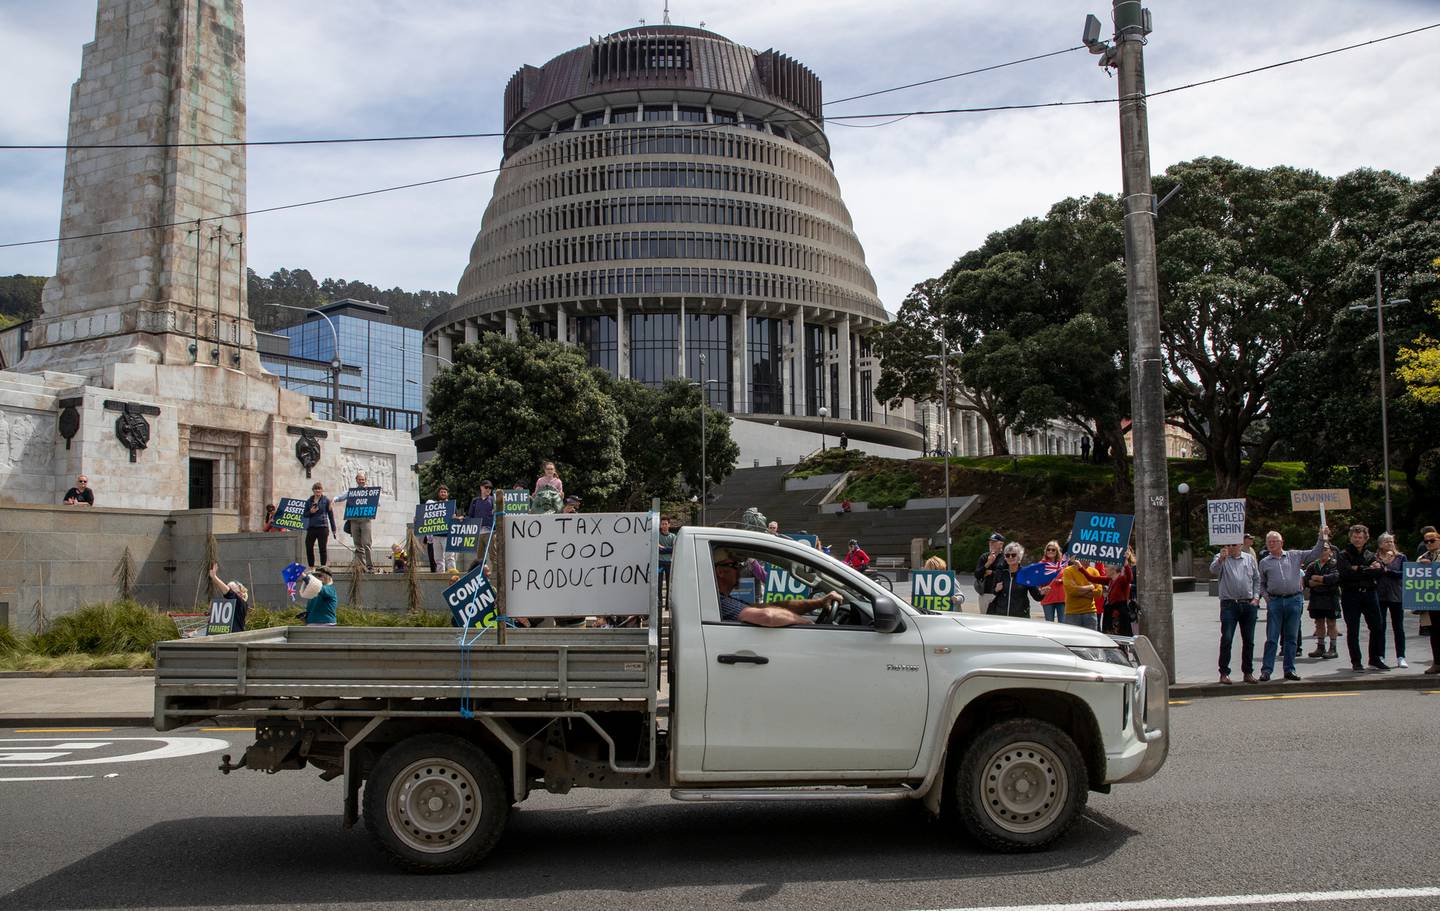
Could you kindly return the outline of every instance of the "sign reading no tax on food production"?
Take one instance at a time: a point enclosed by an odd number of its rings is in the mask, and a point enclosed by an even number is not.
[[[1217,499],[1207,500],[1207,508],[1210,545],[1215,546],[1243,543],[1246,509],[1246,499]]]
[[[448,501],[429,501],[417,505],[414,520],[414,533],[418,536],[443,536],[448,534],[450,519],[456,503]]]
[[[1075,518],[1067,550],[1071,557],[1110,564],[1122,564],[1133,524],[1133,515],[1077,512]]]
[[[377,487],[360,487],[348,489],[345,495],[345,507],[343,519],[347,521],[354,520],[374,519],[378,511],[378,507],[382,488]]]
[[[945,570],[918,570],[911,573],[913,588],[911,603],[921,610],[954,611],[954,602],[953,597],[956,587],[955,575],[953,571]]]
[[[306,500],[299,498],[280,498],[276,511],[272,519],[272,526],[301,531],[305,530],[305,518]]]
[[[768,566],[764,591],[764,602],[771,603],[808,599],[812,593],[811,587],[785,569],[774,566]]]
[[[1351,501],[1348,489],[1307,489],[1307,490],[1291,490],[1292,511],[1300,511],[1343,510],[1351,510]]]
[[[1440,563],[1425,563],[1405,562],[1403,569],[1402,594],[1402,606],[1404,611],[1440,611]]]
[[[497,603],[496,594],[483,572],[483,565],[477,565],[449,587],[444,590],[443,597],[454,618],[455,625],[460,627],[483,628],[494,627],[497,622],[496,617]]]
[[[503,524],[505,614],[520,617],[622,615],[643,615],[649,612],[658,554],[658,518],[649,513],[596,513],[508,516]]]

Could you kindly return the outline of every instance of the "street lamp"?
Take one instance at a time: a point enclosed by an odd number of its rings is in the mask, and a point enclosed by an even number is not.
[[[331,376],[332,420],[340,421],[340,404],[339,381],[342,363],[339,354],[338,332],[332,320],[321,310],[317,308],[276,303],[271,305],[276,307],[317,314],[323,318],[332,332],[333,344],[332,358],[330,364]]]
[[[818,416],[820,417],[822,425],[822,438],[821,455],[826,451],[826,434],[825,423],[829,413],[828,407],[821,405],[818,410]]]
[[[1379,356],[1379,371],[1381,403],[1383,483],[1385,498],[1385,531],[1393,531],[1390,470],[1389,465],[1388,430],[1388,414],[1383,312],[1385,304],[1383,297],[1381,272],[1377,266],[1375,273],[1376,305],[1372,306],[1361,304],[1352,304],[1348,309],[1355,312],[1375,310],[1377,317],[1377,336]],[[1402,298],[1389,301],[1391,306],[1410,304],[1409,299]]]
[[[951,420],[948,389],[949,359],[960,353],[950,351],[944,335],[942,322],[941,327],[941,354],[926,355],[927,360],[941,361],[942,393],[946,447],[944,455],[945,461],[945,508],[946,566],[949,571],[954,572],[953,558],[950,471],[950,459],[954,444],[951,432]]]
[[[1182,536],[1188,543],[1190,535],[1190,519],[1189,496],[1191,489],[1188,483],[1182,482],[1177,485],[1177,490],[1180,494],[1182,498]]]
[[[705,353],[700,353],[699,358],[702,380],[689,382],[688,386],[700,388],[701,394],[700,412],[701,416],[701,474],[702,490],[700,500],[700,525],[705,525],[705,513],[708,494],[706,447],[707,439],[706,418],[708,410],[708,391],[707,386],[718,381],[714,379],[703,379],[707,359]]]

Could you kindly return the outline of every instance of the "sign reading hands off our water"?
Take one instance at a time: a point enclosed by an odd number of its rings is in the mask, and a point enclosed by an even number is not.
[[[1068,552],[1071,557],[1110,564],[1122,564],[1133,524],[1133,515],[1077,512],[1069,541]]]
[[[382,488],[375,486],[350,488],[346,491],[345,500],[344,520],[355,520],[374,519],[377,514]]]
[[[501,527],[505,542],[503,583],[506,615],[519,617],[641,615],[649,613],[658,556],[658,518],[652,513],[592,513],[506,516]]]

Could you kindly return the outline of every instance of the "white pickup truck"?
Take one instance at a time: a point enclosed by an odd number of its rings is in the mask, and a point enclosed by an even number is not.
[[[918,610],[831,557],[789,539],[726,528],[686,528],[674,544],[667,611],[651,594],[648,625],[631,628],[510,628],[502,643],[489,633],[464,655],[454,630],[289,627],[162,643],[157,648],[155,727],[163,731],[208,718],[244,716],[256,722],[256,742],[226,772],[242,766],[269,772],[315,765],[326,779],[345,777],[345,827],[363,816],[374,837],[401,866],[416,871],[458,870],[481,861],[501,837],[512,809],[537,788],[561,794],[573,788],[664,788],[683,801],[853,799],[913,800],[964,828],[977,842],[997,850],[1036,850],[1058,839],[1078,817],[1090,792],[1147,779],[1161,767],[1167,754],[1167,674],[1149,640],[1114,638],[1077,627],[1037,621]],[[727,591],[737,565],[788,571],[826,604],[791,626],[763,627],[721,618],[736,611]]]

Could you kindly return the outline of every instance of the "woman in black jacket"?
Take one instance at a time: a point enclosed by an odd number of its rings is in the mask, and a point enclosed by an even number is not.
[[[1036,587],[1019,585],[1014,579],[1020,568],[1024,554],[1023,548],[1016,542],[1011,542],[1004,547],[1003,559],[997,567],[993,569],[992,582],[994,597],[987,608],[987,614],[1025,618],[1030,618],[1030,601],[1041,602],[1044,593]]]
[[[1338,632],[1337,618],[1339,614],[1338,595],[1339,572],[1335,562],[1333,548],[1327,544],[1324,548],[1321,557],[1307,565],[1303,571],[1303,583],[1310,592],[1309,615],[1315,622],[1316,649],[1308,656],[1314,658],[1337,658]],[[1329,646],[1327,651],[1325,640],[1328,635]]]

